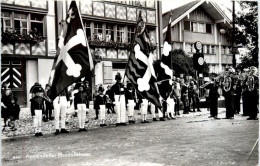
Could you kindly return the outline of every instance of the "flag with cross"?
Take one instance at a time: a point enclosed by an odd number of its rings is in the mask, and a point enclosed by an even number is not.
[[[51,91],[50,98],[53,100],[67,87],[73,83],[77,82],[83,77],[90,77],[93,66],[93,62],[89,47],[87,40],[82,22],[81,16],[78,9],[76,2],[72,1],[68,10],[67,14],[66,19],[62,24],[62,30],[59,39],[57,55],[58,56],[54,63],[49,82],[51,85]]]

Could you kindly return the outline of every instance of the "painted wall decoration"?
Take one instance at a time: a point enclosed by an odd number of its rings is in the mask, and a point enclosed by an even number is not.
[[[1,0],[1,3],[12,4],[13,4],[14,0]]]
[[[127,10],[127,19],[132,21],[136,21],[136,17],[137,19],[136,14],[136,8],[134,8],[128,7]]]
[[[15,54],[28,55],[30,55],[30,44],[28,43],[15,43]]]
[[[105,4],[105,16],[111,18],[115,18],[115,5],[107,4]]]
[[[146,10],[142,9],[143,10],[139,9],[137,9],[137,16],[136,14],[138,20],[140,10],[141,10],[142,17],[145,23],[146,21],[147,23],[146,15],[147,17],[146,12]]]
[[[13,1],[15,2],[15,5],[28,6],[30,6],[30,1],[28,0],[21,0],[17,1]]]
[[[98,56],[103,59],[104,58],[106,58],[106,48],[95,48],[95,51]]]
[[[107,58],[109,58],[116,59],[117,57],[117,53],[116,49],[107,49]]]
[[[85,14],[92,15],[92,1],[90,0],[86,0],[88,1],[80,1],[80,9],[82,14]]]
[[[154,0],[150,0],[146,1],[146,7],[155,8],[155,4]]]
[[[40,0],[42,1],[31,1],[32,5],[32,7],[46,9],[47,7],[47,2],[44,0]]]
[[[47,50],[45,50],[46,46],[45,48],[45,42],[41,42],[38,44],[36,44],[32,46],[32,55],[45,55],[45,51]]]
[[[13,49],[13,44],[8,43],[6,44],[1,43],[1,47],[2,45],[1,50],[1,54],[13,54],[13,53],[14,47]]]
[[[147,10],[147,21],[148,23],[152,23],[155,24],[155,11],[153,11]]]
[[[125,50],[119,49],[118,52],[118,59],[127,59],[128,58],[128,54],[127,50]]]
[[[101,16],[104,17],[104,3],[102,2],[93,2],[93,14],[97,16]]]
[[[126,19],[126,7],[122,6],[116,6],[116,11],[117,17],[116,15],[117,19]]]

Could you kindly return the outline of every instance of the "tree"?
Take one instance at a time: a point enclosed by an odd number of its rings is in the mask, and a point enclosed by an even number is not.
[[[259,52],[258,45],[258,6],[257,1],[242,1],[238,3],[242,6],[241,7],[242,11],[238,13],[238,18],[237,16],[235,20],[238,26],[239,26],[235,32],[235,37],[237,45],[239,43],[240,43],[244,45],[249,51],[249,55],[241,57],[241,64],[238,65],[237,68],[242,69],[251,66],[258,66],[258,50]]]
[[[189,75],[195,77],[195,70],[193,66],[193,58],[186,54],[185,53],[182,49],[175,49],[177,50],[173,50],[170,55],[172,55],[172,66],[174,73],[175,76],[180,76],[180,74]],[[207,76],[208,76],[209,70],[208,64],[204,63],[204,75]],[[155,71],[158,71],[158,65],[160,64],[160,60],[156,60],[154,64]]]

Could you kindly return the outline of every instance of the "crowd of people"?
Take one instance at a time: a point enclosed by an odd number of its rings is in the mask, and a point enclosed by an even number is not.
[[[167,119],[173,119],[180,114],[180,110],[183,110],[183,114],[188,114],[195,111],[200,112],[200,97],[199,95],[200,89],[205,89],[206,106],[210,112],[209,118],[213,118],[218,119],[218,100],[221,94],[225,97],[226,119],[233,119],[235,114],[240,114],[240,101],[242,96],[243,102],[243,116],[249,116],[248,120],[257,120],[258,106],[258,83],[257,68],[251,66],[250,70],[240,73],[234,71],[231,67],[218,76],[213,78],[203,85],[199,87],[196,80],[189,77],[180,78],[173,76],[172,83],[172,87],[167,99],[160,98],[161,102],[162,108],[158,108],[153,104],[136,92],[134,88],[130,82],[122,83],[122,78],[119,72],[115,77],[116,83],[111,86],[107,86],[107,90],[101,85],[96,85],[92,94],[88,81],[79,82],[75,83],[67,88],[62,92],[52,101],[50,98],[50,85],[46,84],[45,89],[37,82],[31,87],[30,92],[33,96],[30,100],[31,104],[31,114],[33,118],[33,124],[35,131],[35,136],[42,136],[42,121],[46,122],[50,120],[54,120],[55,131],[55,135],[62,133],[70,133],[66,129],[66,125],[72,118],[77,117],[79,126],[78,132],[88,131],[85,127],[85,123],[87,123],[90,101],[93,101],[93,108],[95,111],[96,119],[100,119],[100,127],[106,127],[106,114],[116,114],[117,120],[116,126],[127,125],[127,118],[129,124],[136,122],[135,110],[139,110],[141,115],[141,123],[149,123],[147,116],[148,113],[152,114],[153,121],[164,121]],[[15,125],[15,121],[19,119],[19,115],[20,109],[16,99],[12,94],[10,88],[4,83],[2,87],[2,117],[4,120],[4,130],[6,126],[11,126],[12,130],[16,130]]]

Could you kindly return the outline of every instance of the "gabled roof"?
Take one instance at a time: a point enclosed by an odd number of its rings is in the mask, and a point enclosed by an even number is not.
[[[211,1],[201,0],[196,0],[189,3],[167,12],[162,15],[163,25],[163,34],[167,29],[167,25],[171,14],[172,12],[172,17],[171,15],[172,21],[171,26],[173,26],[180,21],[185,17],[191,13],[193,11],[200,6],[214,19],[216,23],[220,23],[227,24],[226,26],[231,27],[230,20],[226,15],[220,8],[217,4]]]

